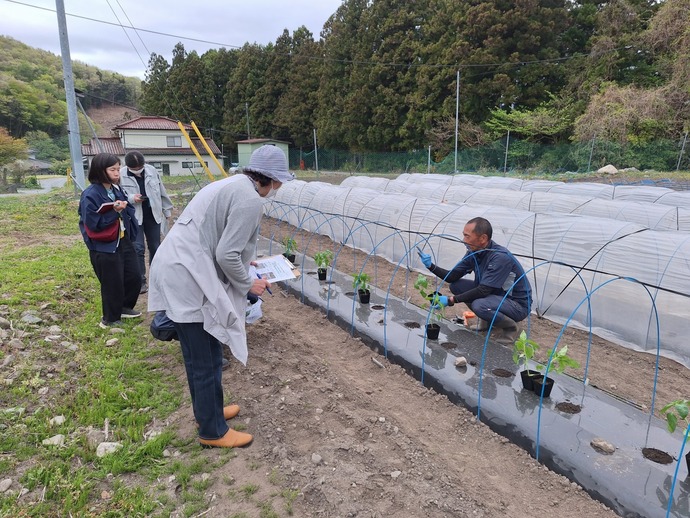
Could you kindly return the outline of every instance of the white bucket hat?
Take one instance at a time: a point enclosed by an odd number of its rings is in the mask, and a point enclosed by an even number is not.
[[[253,152],[248,165],[244,167],[244,171],[256,172],[264,175],[274,180],[284,183],[294,179],[294,174],[289,171],[287,159],[284,152],[279,148],[273,145],[264,145]]]

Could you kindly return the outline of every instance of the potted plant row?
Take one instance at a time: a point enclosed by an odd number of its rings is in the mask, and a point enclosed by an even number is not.
[[[535,394],[545,397],[549,397],[554,384],[553,378],[542,375],[540,371],[544,369],[544,365],[536,365],[536,371],[528,368],[528,363],[539,349],[539,345],[534,341],[528,338],[524,330],[514,344],[513,357],[513,361],[519,366],[522,364],[525,368],[520,372],[524,389],[535,391]],[[551,354],[550,358],[551,364],[551,370],[559,374],[563,374],[568,367],[577,368],[581,365],[575,360],[567,355],[568,346],[566,345]]]
[[[314,260],[317,266],[318,280],[326,280],[327,276],[327,268],[331,263],[333,259],[333,252],[330,250],[326,250],[318,252],[314,255]]]
[[[440,303],[439,299],[440,295],[437,291],[429,292],[428,278],[420,273],[414,284],[414,288],[419,292],[423,299],[427,300],[431,310],[431,318],[432,322],[426,324],[426,335],[428,339],[437,340],[440,333],[440,326],[439,324],[444,315],[445,308]],[[427,307],[427,303],[426,303],[421,307]]]
[[[369,275],[363,272],[361,272],[354,275],[353,282],[353,287],[358,293],[360,302],[363,304],[368,304],[370,300],[370,292],[369,285],[370,279]]]

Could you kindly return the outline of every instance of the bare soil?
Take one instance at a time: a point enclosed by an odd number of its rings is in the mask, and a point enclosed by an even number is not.
[[[473,415],[415,381],[400,367],[391,364],[343,330],[326,320],[319,311],[301,304],[297,299],[278,290],[264,301],[264,319],[248,327],[250,358],[246,368],[235,362],[223,374],[229,401],[239,402],[243,412],[230,423],[238,424],[256,437],[249,447],[236,451],[236,457],[212,472],[214,482],[207,490],[210,516],[261,516],[261,502],[272,501],[277,516],[287,516],[285,502],[275,495],[294,490],[298,496],[292,504],[294,517],[492,517],[523,516],[528,508],[531,514],[556,513],[562,517],[612,517],[616,514],[591,498],[580,487],[536,462],[524,451],[476,421]],[[196,434],[191,409],[188,403],[170,418],[182,436]],[[210,466],[226,454],[218,450],[204,450]],[[249,484],[260,488],[249,498],[241,495]]]

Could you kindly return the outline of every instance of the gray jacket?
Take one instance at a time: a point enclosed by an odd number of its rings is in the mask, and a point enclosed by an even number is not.
[[[166,310],[169,319],[179,323],[202,322],[204,329],[222,343],[229,346],[234,356],[245,365],[247,360],[245,325],[246,295],[255,280],[249,274],[249,264],[255,257],[259,226],[263,212],[263,200],[256,191],[254,184],[247,176],[240,174],[211,183],[200,190],[185,208],[163,241],[152,262],[149,282],[148,311]]]
[[[159,173],[153,166],[145,163],[143,172],[146,194],[149,200],[154,220],[159,224],[163,221],[163,217],[167,218],[171,216],[173,207],[172,203],[161,180]],[[120,169],[120,186],[127,194],[128,202],[135,208],[136,218],[139,225],[143,225],[143,216],[142,203],[134,203],[134,194],[141,194],[138,183],[135,178],[128,175],[128,168],[125,166]]]

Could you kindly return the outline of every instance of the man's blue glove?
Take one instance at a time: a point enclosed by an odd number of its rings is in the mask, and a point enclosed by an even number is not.
[[[441,309],[449,305],[449,300],[448,296],[438,296],[436,302],[438,303],[433,304],[432,307],[434,309]]]
[[[430,254],[427,254],[422,252],[418,249],[417,251],[421,261],[426,268],[430,268],[432,265],[432,259]]]

